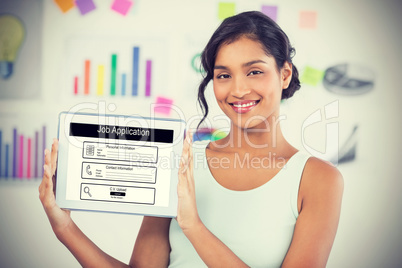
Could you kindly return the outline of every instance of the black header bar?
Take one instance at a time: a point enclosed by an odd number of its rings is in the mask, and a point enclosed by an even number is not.
[[[173,143],[173,130],[161,129],[156,129],[136,127],[131,127],[108,125],[89,124],[77,123],[70,123],[70,130],[69,135],[74,136],[94,138],[119,139],[124,140],[130,140],[151,142],[168,143]]]

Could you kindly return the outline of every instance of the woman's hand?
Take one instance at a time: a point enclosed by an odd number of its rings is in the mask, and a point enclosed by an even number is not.
[[[58,140],[54,139],[52,146],[51,153],[47,148],[45,151],[45,156],[44,173],[42,181],[39,187],[39,197],[42,204],[55,234],[59,237],[63,232],[69,226],[72,221],[70,215],[70,211],[61,209],[56,203],[55,196],[55,183],[57,162]]]
[[[196,204],[195,191],[194,179],[193,174],[193,164],[192,141],[192,134],[188,131],[184,142],[182,155],[180,163],[178,178],[178,205],[177,220],[179,225],[182,229],[185,234],[190,230],[198,226],[201,222],[198,213]]]

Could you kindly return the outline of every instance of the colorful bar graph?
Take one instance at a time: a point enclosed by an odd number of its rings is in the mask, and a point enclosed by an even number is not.
[[[137,96],[138,94],[138,86],[139,68],[139,47],[134,47],[133,50],[133,57],[132,76],[132,96]]]
[[[85,60],[84,80],[84,94],[87,95],[89,94],[90,90],[90,60]]]
[[[134,46],[128,45],[127,50],[118,51],[110,49],[112,53],[106,54],[106,61],[103,57],[102,61],[96,62],[96,55],[91,55],[91,52],[85,53],[86,55],[80,58],[80,65],[84,64],[84,70],[83,74],[79,75],[72,73],[73,83],[73,95],[83,95],[106,96],[104,95],[114,96],[118,95],[123,96],[130,96],[135,97],[139,95],[149,97],[154,93],[151,87],[158,87],[158,81],[153,85],[152,76],[156,74],[152,67],[154,59],[151,57],[147,58],[140,55],[140,46]],[[132,57],[127,58],[126,56],[132,50]],[[144,59],[140,61],[143,57]]]
[[[43,145],[43,151],[46,147],[46,126],[43,126],[41,131],[35,131],[32,136],[19,132],[16,127],[12,129],[12,142],[8,143],[5,139],[6,138],[4,129],[0,129],[0,155],[2,156],[0,168],[0,178],[14,178],[24,179],[37,178],[44,175],[39,173],[41,169],[43,172],[44,156],[39,152],[39,148]],[[40,142],[42,137],[42,144]]]
[[[147,60],[146,63],[146,72],[145,89],[145,96],[149,97],[150,95],[151,97],[151,87],[152,69],[152,62],[151,60]]]
[[[126,75],[124,72],[122,75],[121,91],[121,95],[124,96],[125,96],[126,88]]]
[[[111,80],[110,95],[114,96],[115,94],[116,96],[116,82],[117,64],[117,56],[116,54],[112,54],[111,61]]]
[[[103,95],[104,87],[104,65],[99,65],[98,67],[98,71],[97,88],[97,94],[98,96],[102,96]]]

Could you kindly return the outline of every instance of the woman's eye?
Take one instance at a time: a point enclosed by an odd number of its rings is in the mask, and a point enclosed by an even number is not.
[[[252,71],[247,75],[249,76],[258,75],[256,74],[260,74],[263,72],[259,71]]]
[[[220,74],[222,75],[218,75],[217,78],[218,79],[225,79],[230,78],[230,75],[226,74]]]

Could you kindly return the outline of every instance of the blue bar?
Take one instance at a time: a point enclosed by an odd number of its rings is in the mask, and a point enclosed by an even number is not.
[[[13,130],[13,162],[12,177],[15,178],[17,177],[17,130],[15,127]]]
[[[8,173],[9,161],[9,144],[6,144],[5,147],[5,178],[8,178],[9,174],[8,175],[9,171]]]
[[[122,96],[125,96],[126,90],[126,74],[122,74],[122,85],[121,92]]]
[[[133,50],[133,67],[132,72],[133,70],[132,77],[132,94],[133,96],[137,96],[138,94],[138,85],[139,67],[139,47],[134,47]]]

